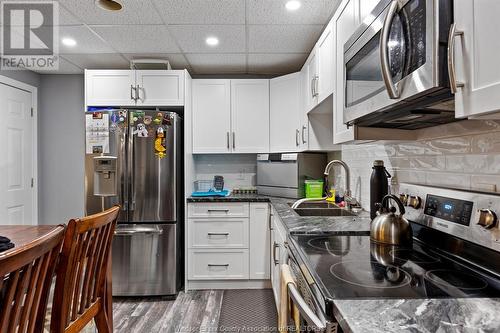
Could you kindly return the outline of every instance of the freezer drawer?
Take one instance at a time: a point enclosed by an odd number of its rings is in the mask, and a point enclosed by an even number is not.
[[[132,225],[117,225],[112,246],[112,287],[114,296],[135,296],[172,295],[176,294],[177,278],[176,263],[178,254],[176,240],[176,224],[149,225],[130,224]]]

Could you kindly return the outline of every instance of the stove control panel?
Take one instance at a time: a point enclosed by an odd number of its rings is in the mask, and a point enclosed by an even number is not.
[[[427,197],[424,212],[427,215],[432,216],[463,225],[469,226],[471,219],[472,214],[473,202],[469,201],[450,198],[434,195],[429,194]]]

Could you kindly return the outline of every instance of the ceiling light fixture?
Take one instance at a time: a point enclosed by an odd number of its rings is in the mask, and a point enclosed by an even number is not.
[[[72,47],[76,46],[77,42],[73,39],[67,37],[62,39],[62,43],[67,46]]]
[[[207,38],[206,39],[206,44],[210,46],[216,46],[220,43],[219,42],[218,38],[214,37],[209,37]]]
[[[122,9],[122,5],[118,1],[112,0],[95,0],[95,5],[102,9],[112,11],[118,11]]]
[[[300,8],[301,6],[301,5],[300,1],[296,0],[289,0],[285,5],[286,9],[290,11],[294,11]]]

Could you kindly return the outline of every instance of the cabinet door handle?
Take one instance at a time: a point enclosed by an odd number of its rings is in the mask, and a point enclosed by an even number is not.
[[[269,218],[269,230],[273,230],[272,223],[274,215],[275,214],[270,213]]]
[[[211,212],[223,212],[228,213],[229,211],[229,209],[209,209],[206,211]]]
[[[299,129],[296,129],[296,133],[295,137],[296,141],[296,146],[299,146],[300,142],[299,141],[300,133]]]
[[[230,147],[230,134],[231,133],[227,132],[227,148],[229,151]]]
[[[315,84],[314,86],[315,77],[314,76],[311,80],[311,90],[310,88],[311,92],[311,97],[314,97],[315,91],[314,93],[314,88]]]
[[[228,264],[210,264],[210,263],[206,265],[209,267],[227,267],[230,265]]]
[[[130,98],[135,101],[136,101],[136,87],[135,87],[132,85],[130,85]]]
[[[278,265],[279,264],[279,260],[276,259],[276,249],[279,248],[280,245],[278,243],[274,242],[273,247],[273,261],[275,265]]]
[[[141,100],[140,93],[141,88],[140,85],[137,85],[136,88],[136,100]]]
[[[235,132],[232,132],[232,138],[233,140],[232,141],[233,149],[235,149]]]
[[[307,128],[304,124],[302,127],[302,143],[304,144],[308,141],[305,138],[305,131]]]
[[[447,54],[448,67],[448,71],[450,84],[450,89],[452,94],[456,93],[458,88],[464,87],[464,83],[456,81],[455,62],[455,41],[456,37],[462,37],[465,33],[462,31],[457,31],[456,27],[456,23],[453,23],[450,28],[449,34]]]
[[[317,97],[319,94],[319,76],[317,75],[315,76],[314,87],[314,93],[313,97]]]
[[[208,232],[207,235],[210,236],[227,236],[225,237],[229,236],[229,232]]]

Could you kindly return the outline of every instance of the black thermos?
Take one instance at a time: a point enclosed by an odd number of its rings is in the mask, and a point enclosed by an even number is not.
[[[381,203],[384,196],[388,195],[389,189],[388,178],[392,177],[391,176],[386,169],[382,160],[375,160],[373,164],[373,169],[370,180],[370,216],[372,220],[376,217],[377,207],[377,203]]]

